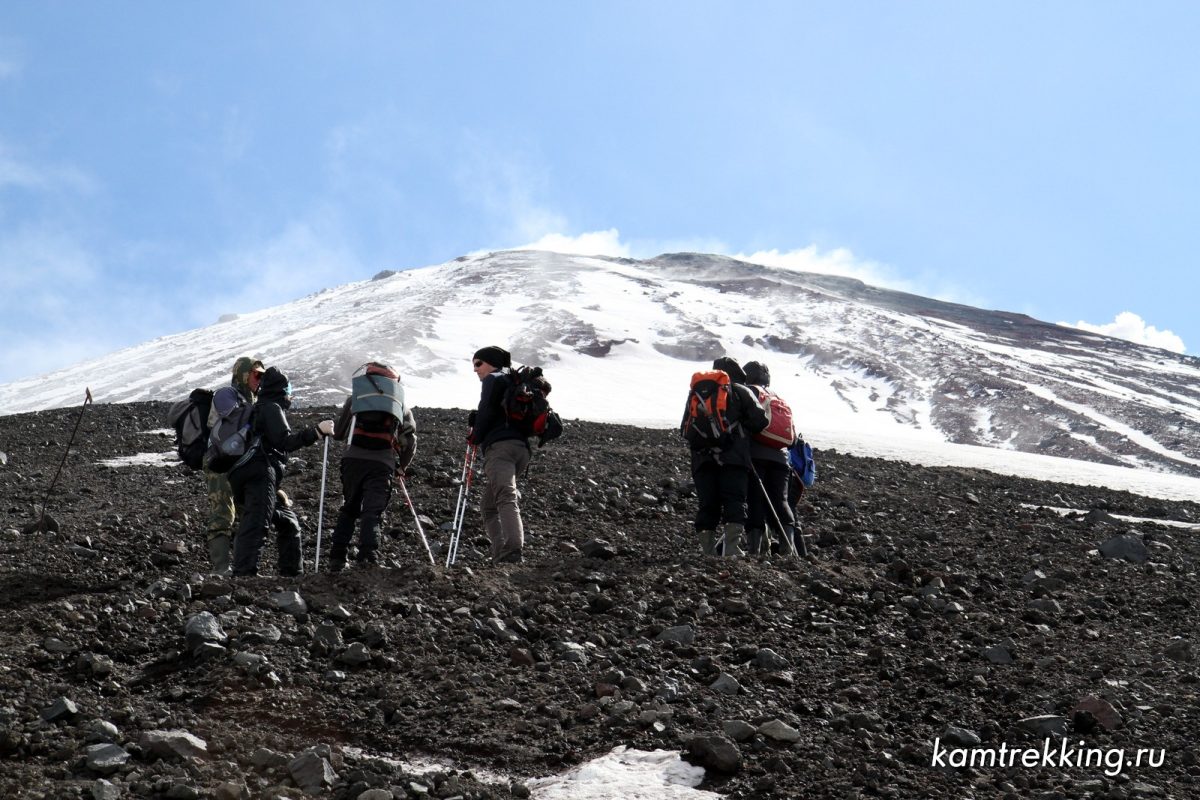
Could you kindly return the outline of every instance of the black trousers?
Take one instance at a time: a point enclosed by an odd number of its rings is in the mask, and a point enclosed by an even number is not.
[[[269,529],[274,525],[278,552],[278,571],[281,576],[294,576],[299,574],[302,560],[299,521],[294,512],[278,502],[275,472],[265,461],[251,461],[229,474],[229,481],[238,510],[239,526],[234,540],[233,575],[256,575],[261,554]]]
[[[698,504],[695,520],[695,530],[700,531],[715,531],[719,523],[744,523],[746,518],[746,507],[749,472],[745,467],[707,462],[693,471],[693,477],[697,492]]]
[[[344,500],[332,537],[332,558],[344,559],[354,533],[355,523],[359,522],[360,531],[358,560],[372,559],[378,548],[378,538],[377,531],[383,514],[389,504],[392,491],[394,469],[385,463],[366,459],[349,457],[342,460],[340,466]]]
[[[769,527],[775,529],[775,516],[770,513],[773,507],[785,531],[794,524],[794,517],[791,506],[788,501],[788,482],[791,471],[787,464],[761,459],[753,459],[756,476],[750,476],[748,492],[748,512],[746,528],[750,530],[765,530]]]

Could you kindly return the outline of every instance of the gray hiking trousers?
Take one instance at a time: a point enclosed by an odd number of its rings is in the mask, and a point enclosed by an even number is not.
[[[486,479],[481,498],[481,507],[484,525],[491,545],[491,555],[493,563],[509,560],[518,560],[521,556],[523,545],[523,523],[519,508],[520,493],[517,487],[516,476],[524,472],[531,458],[531,452],[524,440],[508,439],[490,444],[484,455],[483,473]]]

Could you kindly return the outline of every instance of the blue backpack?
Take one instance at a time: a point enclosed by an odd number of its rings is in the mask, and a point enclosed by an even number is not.
[[[816,466],[812,449],[802,436],[797,437],[788,450],[788,458],[789,464],[805,487],[811,489],[816,479]]]

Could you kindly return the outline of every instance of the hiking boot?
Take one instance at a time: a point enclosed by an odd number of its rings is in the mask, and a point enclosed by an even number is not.
[[[347,567],[347,548],[343,546],[334,545],[331,549],[329,562],[330,564],[329,568],[331,572],[340,572]]]
[[[767,552],[766,531],[761,529],[754,529],[746,532],[747,536],[747,552],[751,555],[763,555]]]
[[[211,567],[211,574],[221,577],[229,577],[231,573],[230,557],[231,553],[230,540],[229,535],[221,534],[208,540],[208,549]]]
[[[497,559],[496,563],[500,564],[509,563],[521,563],[523,559],[521,551],[515,551],[509,553],[504,556]]]
[[[700,530],[698,533],[702,554],[706,556],[712,556],[716,555],[715,549],[716,539],[716,535],[715,531],[709,530]]]
[[[741,548],[741,544],[744,527],[742,523],[727,523],[724,527],[724,540],[723,555],[737,557],[742,557],[746,555]]]

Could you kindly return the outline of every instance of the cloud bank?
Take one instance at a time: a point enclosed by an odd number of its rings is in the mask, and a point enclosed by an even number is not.
[[[556,232],[540,232],[538,238],[516,247],[500,249],[527,250],[540,250],[572,255],[597,255],[619,257],[648,258],[667,252],[702,252],[728,256],[741,261],[793,271],[826,274],[857,279],[873,286],[946,299],[946,294],[961,298],[961,293],[951,289],[934,291],[915,282],[900,277],[894,269],[885,264],[859,258],[844,247],[822,252],[816,245],[785,251],[774,249],[747,253],[734,250],[718,240],[690,241],[671,240],[667,241],[653,240],[624,242],[617,227],[573,235]],[[546,216],[546,222],[561,222],[558,218]],[[524,225],[523,230],[528,231],[530,226]]]
[[[1159,330],[1155,326],[1147,324],[1138,314],[1130,311],[1122,311],[1116,315],[1113,322],[1098,325],[1082,321],[1071,323],[1062,322],[1058,324],[1125,340],[1139,344],[1156,347],[1180,354],[1187,352],[1182,338],[1168,330]]]

